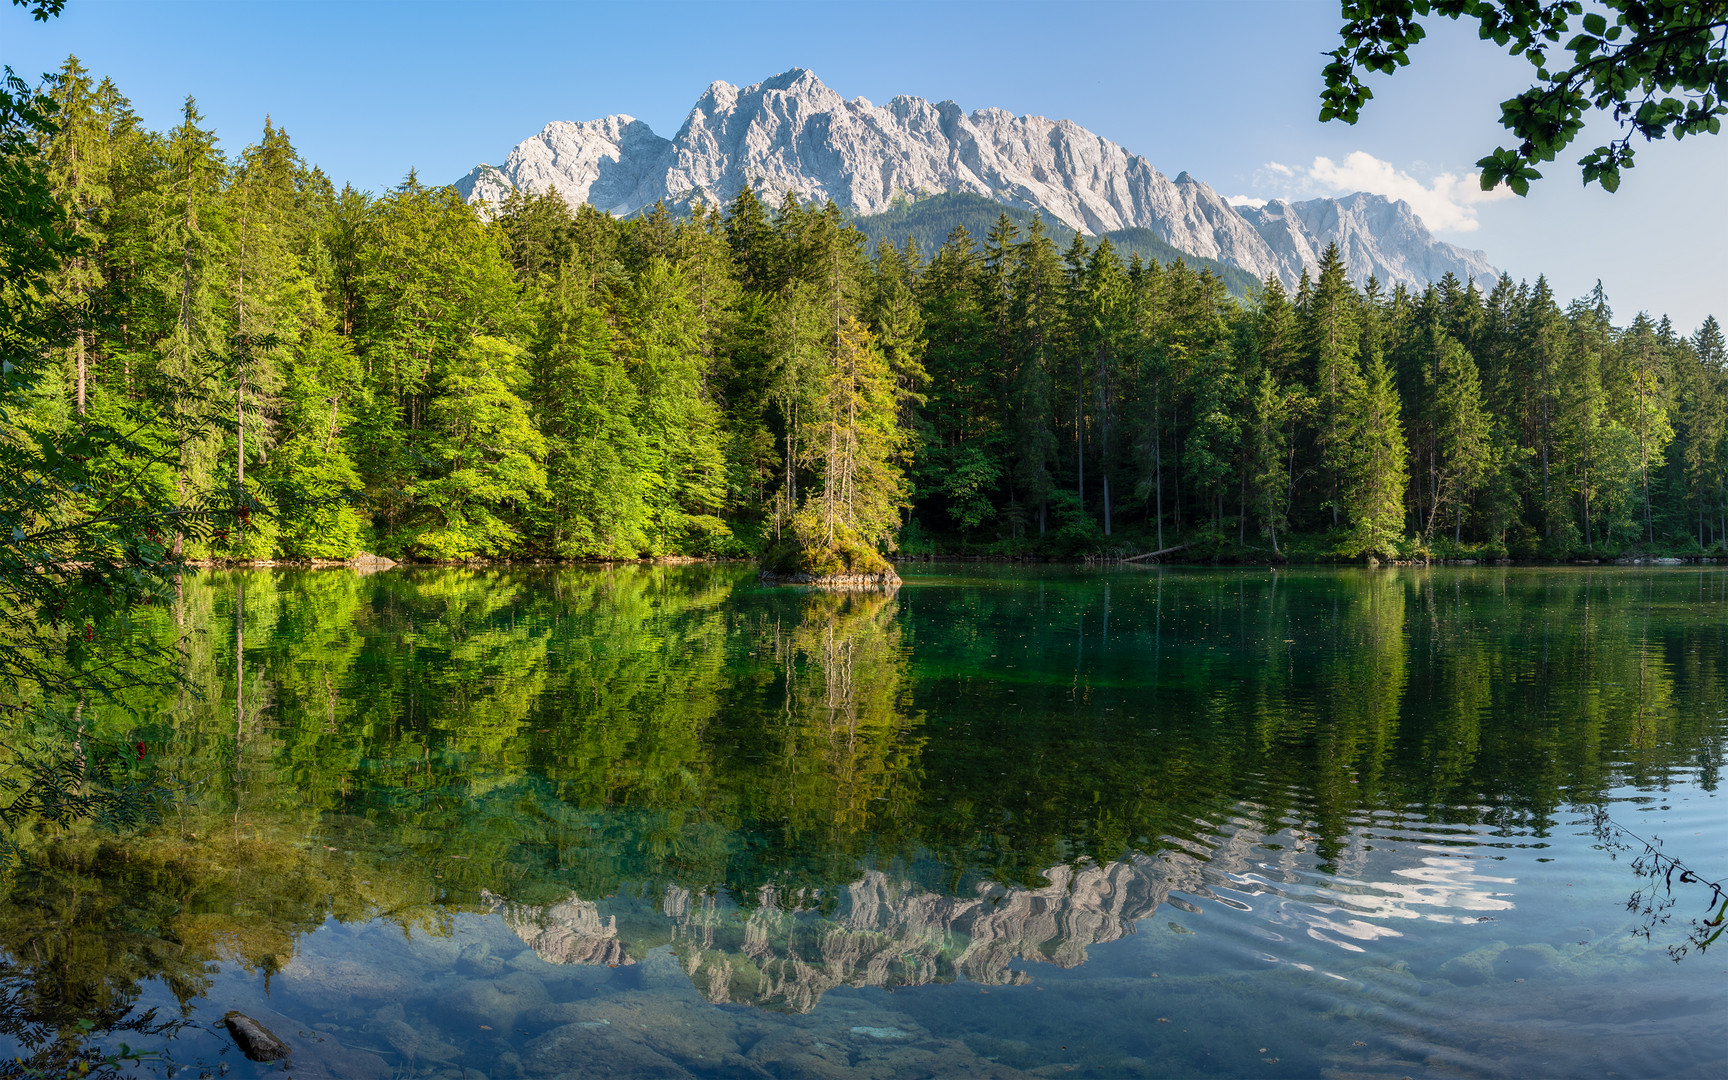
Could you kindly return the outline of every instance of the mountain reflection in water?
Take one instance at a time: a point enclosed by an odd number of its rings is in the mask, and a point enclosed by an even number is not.
[[[488,896],[512,931],[543,960],[553,964],[626,965],[668,943],[698,990],[710,1001],[809,1012],[827,990],[839,986],[897,988],[962,979],[985,986],[1022,985],[1032,980],[1020,961],[1073,968],[1088,960],[1088,948],[1127,937],[1176,893],[1250,909],[1230,893],[1275,893],[1305,902],[1289,916],[1307,936],[1359,954],[1367,942],[1401,935],[1394,926],[1372,921],[1414,917],[1464,924],[1515,906],[1499,888],[1516,884],[1513,878],[1482,875],[1474,861],[1441,854],[1394,873],[1398,880],[1371,883],[1335,877],[1304,889],[1293,867],[1266,861],[1262,835],[1242,818],[1200,858],[1179,849],[1153,857],[1135,852],[1107,864],[1057,865],[1045,871],[1046,885],[1037,888],[981,882],[970,896],[945,896],[873,869],[836,892],[831,915],[820,895],[779,896],[768,885],[744,908],[722,894],[669,885],[658,901],[601,905],[574,896],[554,905],[523,905]],[[619,919],[642,935],[625,940]],[[1177,896],[1175,905],[1193,911],[1193,903]]]
[[[1562,1032],[1600,979],[1663,987],[1691,1054],[1652,1040],[1674,1035],[1594,998],[1592,1024],[1666,1072],[1709,1074],[1721,1019],[1684,1021],[1703,969],[1628,933],[1629,874],[1594,848],[1584,808],[1610,804],[1684,845],[1690,866],[1720,881],[1725,826],[1713,806],[1727,726],[1728,576],[1716,571],[914,572],[896,596],[763,589],[741,568],[624,567],[550,572],[249,572],[200,574],[148,632],[182,639],[187,674],[206,694],[149,695],[88,711],[92,729],[145,743],[154,777],[179,795],[162,823],[135,836],[81,829],[33,838],[0,899],[0,1038],[47,1070],[130,1039],[187,1061],[239,1062],[218,1029],[227,1007],[267,1013],[296,1047],[296,1075],[442,1075],[563,1075],[556,1061],[596,1031],[619,1074],[1017,1073],[1058,1067],[1106,1075],[1405,1069],[1443,1058],[1468,1075],[1517,1075],[1568,1039],[1483,1051],[1478,1040],[1517,998],[1532,1022]],[[709,1038],[739,1060],[703,1066],[702,1047],[616,1043],[622,1012],[684,1003],[668,974],[728,1019]],[[236,579],[245,577],[243,668],[236,671]],[[849,1064],[806,1056],[851,1040]],[[686,1001],[676,1024],[711,1024]],[[1062,1017],[1096,1034],[1079,1046]]]

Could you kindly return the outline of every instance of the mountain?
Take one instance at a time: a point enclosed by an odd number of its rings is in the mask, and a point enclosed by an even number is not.
[[[1252,225],[1284,264],[1316,265],[1327,244],[1334,241],[1358,282],[1371,273],[1385,284],[1403,283],[1414,286],[1441,279],[1448,271],[1464,282],[1474,278],[1484,290],[1491,290],[1502,274],[1488,263],[1486,253],[1435,240],[1406,202],[1370,193],[1356,193],[1339,198],[1322,198],[1293,203],[1275,199],[1260,207],[1242,206],[1235,208]]]
[[[1275,274],[1291,286],[1330,241],[1338,240],[1356,277],[1418,286],[1451,272],[1489,284],[1499,277],[1484,254],[1435,241],[1407,203],[1369,194],[1250,208],[1231,206],[1211,187],[1184,172],[1169,180],[1146,160],[1074,123],[986,108],[967,113],[955,104],[899,95],[880,107],[860,97],[847,101],[807,70],[796,68],[748,87],[713,82],[670,141],[627,114],[579,123],[557,121],[515,147],[501,166],[479,165],[455,185],[472,202],[498,202],[514,189],[559,194],[623,216],[658,202],[724,204],[748,183],[775,201],[787,189],[806,199],[831,199],[860,219],[891,211],[899,198],[921,194],[968,193],[1050,218],[1092,235],[1141,228],[1180,253],[1238,268],[1260,281]]]

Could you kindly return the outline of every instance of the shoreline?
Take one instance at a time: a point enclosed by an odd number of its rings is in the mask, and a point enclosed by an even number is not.
[[[1100,569],[1129,566],[1152,566],[1218,569],[1268,567],[1276,569],[1317,568],[1398,568],[1436,566],[1499,568],[1559,568],[1577,566],[1660,567],[1728,565],[1728,556],[1628,556],[1611,558],[1544,560],[1483,559],[1278,561],[1252,560],[1158,560],[1137,563],[1121,558],[942,554],[893,558],[894,565],[1040,565],[1084,567]],[[611,567],[616,566],[754,565],[757,560],[731,557],[665,556],[636,559],[591,560],[555,559],[397,560],[377,555],[348,559],[189,559],[183,565],[190,569],[350,569],[369,574],[395,568],[463,568],[474,569]],[[758,579],[768,584],[827,585],[846,587],[892,587],[901,583],[898,575],[846,575],[830,578],[802,574],[786,575],[758,572]]]

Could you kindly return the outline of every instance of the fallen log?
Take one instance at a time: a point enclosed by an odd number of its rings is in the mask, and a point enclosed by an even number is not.
[[[1150,559],[1182,550],[1191,545],[1187,543],[1182,544],[1143,554],[1125,558],[1120,561],[1127,563]]]

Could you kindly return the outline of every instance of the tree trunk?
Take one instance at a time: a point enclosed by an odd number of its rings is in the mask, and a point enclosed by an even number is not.
[[[1083,371],[1077,360],[1076,433],[1077,484],[1081,513],[1085,513],[1085,498],[1083,436]]]
[[[1162,462],[1161,458],[1162,444],[1160,395],[1155,394],[1154,415],[1154,458],[1158,543],[1160,548],[1164,547],[1164,512],[1162,496]]]
[[[1588,485],[1588,469],[1586,465],[1584,476],[1585,482],[1583,496],[1583,505],[1587,550],[1594,552],[1593,541],[1593,536]]]
[[[81,326],[77,334],[76,353],[76,409],[79,416],[87,415],[87,384],[86,333]]]
[[[1549,508],[1550,493],[1549,482],[1549,470],[1548,447],[1545,439],[1542,448],[1543,490],[1543,503],[1545,526],[1545,537],[1552,539],[1552,514]]]
[[[185,447],[183,440],[180,449],[180,466],[176,478],[176,494],[175,511],[183,510],[186,494],[186,478],[184,470]],[[176,515],[172,553],[177,563],[182,555],[184,535],[180,525],[180,519]]]

